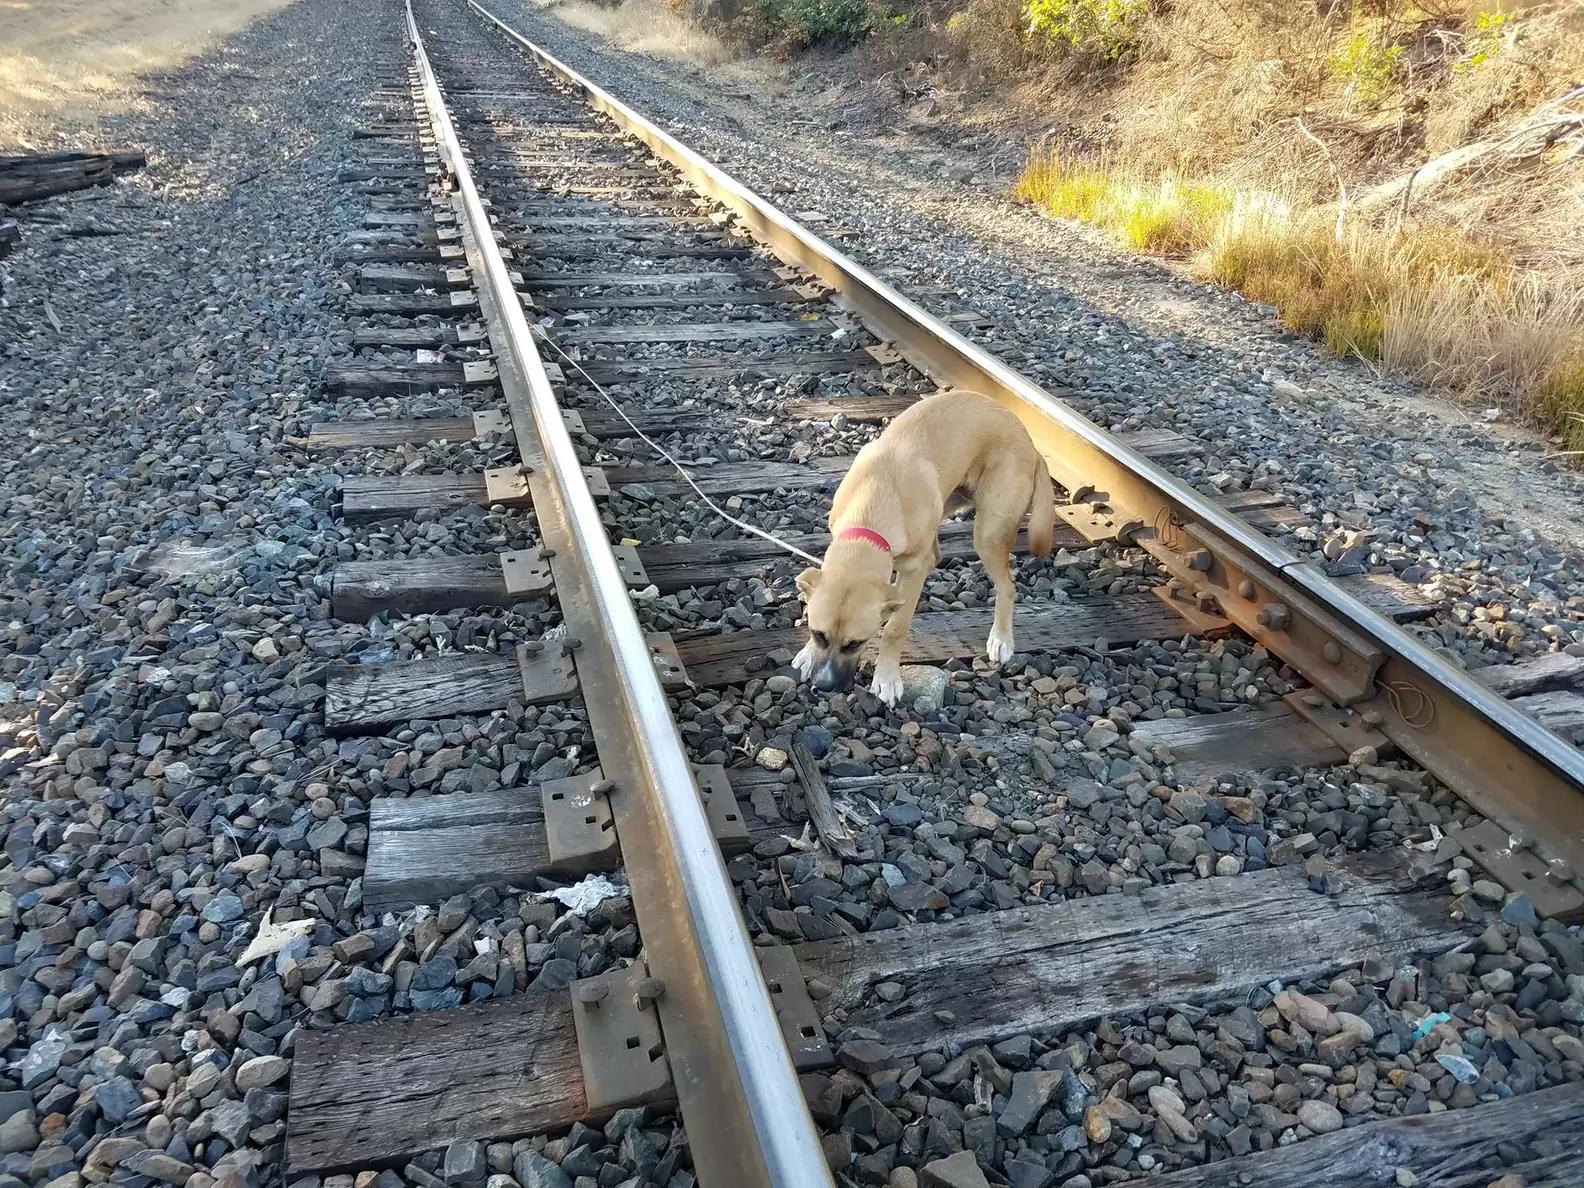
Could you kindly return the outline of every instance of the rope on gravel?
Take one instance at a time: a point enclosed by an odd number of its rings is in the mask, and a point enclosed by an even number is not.
[[[562,348],[547,336],[543,340],[593,388],[628,425],[634,433],[674,467],[707,507],[720,518],[742,530],[776,545],[789,553],[818,567],[823,563],[820,559],[765,530],[734,516],[718,505],[707,495],[684,466],[666,449],[638,428],[618,401],[614,398],[597,382]]]

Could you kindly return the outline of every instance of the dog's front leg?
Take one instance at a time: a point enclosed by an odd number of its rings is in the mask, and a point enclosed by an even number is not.
[[[802,649],[794,656],[792,663],[799,673],[801,678],[806,681],[811,677],[814,666],[814,645],[812,639],[806,641]]]
[[[903,683],[900,671],[901,654],[909,633],[916,606],[927,578],[939,554],[899,565],[896,583],[898,604],[882,631],[871,692],[889,706],[895,706],[903,693]]]

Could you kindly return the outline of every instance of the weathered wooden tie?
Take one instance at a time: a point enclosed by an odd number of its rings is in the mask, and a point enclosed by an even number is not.
[[[797,969],[833,988],[818,1008],[846,1010],[848,1023],[875,1028],[895,1051],[910,1055],[950,1041],[960,1047],[1029,1032],[1054,1033],[1101,1016],[1135,1012],[1162,1002],[1227,1003],[1273,980],[1288,982],[1327,975],[1376,954],[1395,962],[1444,951],[1468,937],[1468,928],[1446,918],[1443,892],[1405,886],[1406,856],[1380,853],[1345,860],[1333,873],[1339,889],[1321,913],[1301,867],[1147,888],[1139,895],[1074,900],[796,946]],[[589,1117],[569,995],[532,991],[467,1007],[298,1033],[288,1115],[288,1174],[378,1166],[459,1138],[504,1139],[556,1130]],[[886,980],[908,988],[899,1003],[871,1000],[869,988]]]

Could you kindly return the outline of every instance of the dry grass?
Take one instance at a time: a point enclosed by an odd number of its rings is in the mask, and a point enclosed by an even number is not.
[[[1095,224],[1136,249],[1191,258],[1194,268],[1209,279],[1275,309],[1286,328],[1323,342],[1334,351],[1374,360],[1400,373],[1482,402],[1504,402],[1562,434],[1573,448],[1584,448],[1584,297],[1576,286],[1523,271],[1492,247],[1452,231],[1420,228],[1411,234],[1352,221],[1337,235],[1334,211],[1296,198],[1185,179],[1179,172],[1151,177],[1141,171],[1046,154],[1035,156],[1017,185],[1018,197],[1060,216]]]
[[[137,101],[130,85],[139,74],[172,67],[268,13],[285,6],[286,0],[0,0],[0,142],[24,143],[43,132],[91,126],[100,116],[130,109]]]
[[[558,19],[597,36],[625,50],[666,58],[702,67],[720,66],[738,56],[718,38],[656,0],[627,0],[614,8],[582,0],[561,0],[538,5],[553,12]]]

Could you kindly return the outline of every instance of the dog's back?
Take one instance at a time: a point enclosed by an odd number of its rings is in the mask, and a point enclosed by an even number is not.
[[[1050,553],[1054,529],[1054,510],[1048,470],[1023,425],[1014,414],[981,394],[968,391],[950,391],[922,399],[896,416],[879,438],[863,447],[841,488],[882,488],[906,493],[908,501],[931,499],[944,510],[951,510],[955,492],[976,503],[987,481],[1020,469],[1034,472],[1029,528],[1030,550],[1041,557]],[[833,522],[844,505],[843,491],[839,489],[832,508]]]

